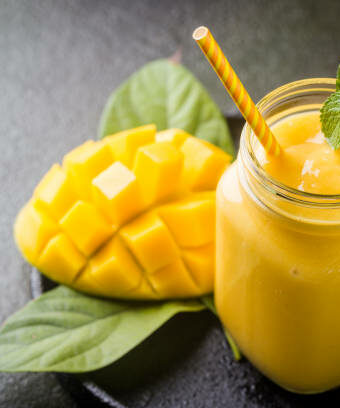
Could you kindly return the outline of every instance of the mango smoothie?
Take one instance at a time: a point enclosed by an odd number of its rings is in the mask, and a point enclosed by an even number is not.
[[[301,393],[315,393],[324,391],[340,385],[340,196],[333,196],[340,193],[340,153],[329,146],[321,131],[319,106],[327,95],[327,86],[321,85],[322,80],[308,81],[291,84],[270,95],[260,104],[268,122],[283,151],[279,157],[268,156],[256,142],[247,124],[242,135],[239,157],[221,178],[217,190],[217,218],[215,302],[220,318],[246,357],[261,371],[272,380],[286,389]]]
[[[274,178],[282,183],[299,190],[323,195],[340,194],[340,151],[332,148],[321,131],[320,113],[319,111],[296,114],[278,123],[271,128],[283,149],[283,154],[277,157],[267,155],[262,161],[264,170]]]

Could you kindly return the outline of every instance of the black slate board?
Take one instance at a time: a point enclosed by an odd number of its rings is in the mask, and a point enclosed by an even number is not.
[[[102,407],[127,408],[277,408],[301,408],[320,407],[327,408],[340,407],[340,389],[317,395],[298,395],[285,391],[266,378],[244,358],[240,362],[236,362],[227,343],[218,320],[212,313],[204,311],[199,313],[179,314],[163,326],[141,344],[115,363],[103,369],[82,375],[56,374],[59,381],[81,408],[98,408]],[[31,291],[34,298],[54,287],[54,283],[33,269],[31,273]],[[238,116],[228,118],[228,123],[237,149],[244,120]]]
[[[340,389],[317,395],[298,395],[285,391],[267,379],[244,358],[239,362],[235,361],[226,341],[218,320],[209,312],[177,315],[141,344],[115,363],[103,369],[82,375],[56,374],[60,382],[82,408],[114,407],[119,408],[226,408],[296,408],[319,407],[330,408],[340,406]],[[54,287],[54,283],[41,275],[37,270],[33,269],[31,275],[32,296],[35,297]]]

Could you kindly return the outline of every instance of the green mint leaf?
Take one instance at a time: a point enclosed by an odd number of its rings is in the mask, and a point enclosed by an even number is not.
[[[234,357],[236,361],[239,361],[242,357],[242,355],[239,349],[234,340],[228,331],[224,326],[222,326],[225,335]],[[205,296],[201,297],[201,300],[204,305],[213,313],[218,317],[218,316],[215,305],[213,296],[211,295],[207,295],[209,296]]]
[[[336,92],[335,92],[329,96],[320,110],[320,119],[322,127],[322,131],[324,134],[328,142],[334,149],[338,149],[340,146],[340,63],[337,70],[336,81]]]
[[[226,122],[219,109],[198,80],[185,68],[168,60],[157,60],[146,65],[134,74],[111,95],[104,109],[101,119],[99,130],[99,137],[101,138],[119,131],[155,122],[158,130],[163,130],[169,128],[180,128],[198,137],[206,140],[221,148],[230,154],[234,156],[234,146]]]
[[[74,372],[80,373],[95,370],[113,363],[148,337],[174,315],[180,312],[195,312],[207,308],[198,300],[190,300],[172,301],[152,303],[103,300],[85,295],[63,286],[59,286],[31,302],[7,320],[0,332],[0,371],[13,372],[30,371],[39,372],[43,371]]]
[[[336,91],[336,92],[330,95],[322,107],[320,111],[321,113],[320,118],[322,126],[322,131],[329,143],[334,149],[338,149],[340,146],[340,91]]]

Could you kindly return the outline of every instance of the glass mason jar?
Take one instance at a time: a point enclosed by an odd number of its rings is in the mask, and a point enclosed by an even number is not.
[[[242,132],[238,158],[224,173],[217,188],[216,271],[215,301],[220,318],[246,357],[261,371],[272,380],[286,389],[301,393],[314,393],[324,391],[340,385],[340,195],[320,195],[299,191],[282,184],[265,173],[260,163],[259,154],[263,150],[247,123]],[[270,126],[294,114],[319,110],[325,100],[335,90],[335,80],[322,78],[297,81],[278,88],[262,99],[257,106]]]

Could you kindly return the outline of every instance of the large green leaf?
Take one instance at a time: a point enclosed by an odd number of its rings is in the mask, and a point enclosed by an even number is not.
[[[217,106],[210,97],[199,81],[185,68],[168,60],[158,60],[148,64],[134,74],[115,91],[110,97],[102,115],[99,132],[99,137],[101,138],[119,131],[154,122],[159,130],[170,128],[180,128],[200,138],[207,140],[233,155],[234,151],[233,145],[226,122]]]
[[[152,303],[106,300],[95,298],[75,291],[66,287],[61,286],[37,298],[7,320],[0,332],[0,371],[42,371],[85,372],[95,370],[111,364],[135,347],[177,313],[199,311],[210,307],[198,300],[169,301]],[[99,133],[100,138],[121,130],[155,122],[159,130],[174,127],[181,128],[198,137],[208,140],[231,154],[235,153],[226,123],[218,108],[198,81],[183,67],[166,60],[159,60],[147,65],[135,74],[112,94],[103,113]]]
[[[205,306],[198,300],[169,301],[156,303],[115,301],[99,299],[85,295],[63,286],[59,286],[35,300],[8,319],[0,332],[0,371],[44,371],[85,372],[101,368],[114,362],[136,346],[178,312],[191,312],[203,310]]]

